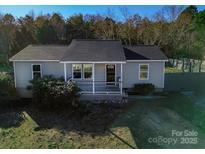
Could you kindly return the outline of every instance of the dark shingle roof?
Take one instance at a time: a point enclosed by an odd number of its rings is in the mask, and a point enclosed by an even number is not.
[[[67,46],[61,45],[30,45],[28,46],[9,59],[12,61],[13,60],[60,60],[65,53],[67,49]]]
[[[68,47],[67,51],[61,60],[62,61],[124,61],[126,60],[124,54],[123,48],[121,42],[116,40],[73,40],[69,46]]]
[[[139,45],[137,46],[125,46],[124,48],[125,56],[127,60],[166,60],[168,59],[164,53],[162,52],[158,46],[150,45]]]
[[[136,60],[167,60],[167,58],[159,48],[160,47],[154,46],[148,46],[144,45],[136,46],[125,46],[123,47],[120,41],[116,40],[73,40],[69,46],[63,45],[30,45],[25,48],[11,58],[10,59],[11,61],[20,60],[47,60],[70,61],[94,61],[92,62],[101,61],[115,61]]]

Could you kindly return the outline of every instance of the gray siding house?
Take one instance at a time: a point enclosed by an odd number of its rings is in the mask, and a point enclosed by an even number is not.
[[[141,83],[153,83],[157,89],[164,89],[164,71],[167,58],[159,48],[159,47],[150,45],[128,46],[123,46],[120,41],[114,40],[86,40],[78,39],[72,41],[69,46],[63,45],[30,45],[9,59],[13,62],[14,70],[15,85],[19,93],[23,97],[31,97],[31,92],[26,89],[29,84],[29,81],[36,77],[41,77],[45,75],[52,75],[56,77],[63,77],[66,82],[73,81],[79,85],[83,94],[88,94],[97,95],[102,94],[111,95],[115,94],[122,95],[125,88],[131,88],[134,84]]]

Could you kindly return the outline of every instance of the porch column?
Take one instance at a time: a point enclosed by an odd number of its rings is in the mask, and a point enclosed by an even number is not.
[[[93,95],[95,92],[95,63],[94,62],[92,66],[92,70],[93,84]]]
[[[120,92],[122,95],[123,83],[123,64],[121,62],[121,75],[120,80],[121,78],[120,82],[121,80],[120,86],[121,84],[120,88]]]
[[[65,83],[67,80],[67,72],[66,63],[64,63],[64,79]]]

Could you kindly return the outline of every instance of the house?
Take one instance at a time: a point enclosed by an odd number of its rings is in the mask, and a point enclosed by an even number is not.
[[[74,80],[80,87],[83,94],[89,94],[96,95],[103,94],[110,95],[117,94],[122,95],[125,88],[130,88],[137,83],[153,83],[157,89],[164,89],[164,77],[165,63],[168,59],[159,48],[160,47],[149,45],[127,46],[123,46],[121,42],[117,40],[89,40],[75,39],[68,45],[29,45],[10,59],[13,63],[14,69],[15,85],[17,89],[22,97],[31,97],[30,91],[25,88],[29,85],[29,81],[36,77],[41,77],[44,75],[52,75],[56,77],[64,77],[65,82],[66,81]]]

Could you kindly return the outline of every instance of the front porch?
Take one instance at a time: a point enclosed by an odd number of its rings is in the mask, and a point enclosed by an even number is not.
[[[103,81],[93,81],[95,82],[89,81],[73,81],[78,84],[82,91],[80,92],[84,94],[89,94],[93,93],[93,89],[94,90],[94,94],[120,94],[121,92],[121,82],[108,82],[110,83]]]
[[[64,63],[64,76],[65,82],[72,81],[78,84],[81,89],[81,93],[84,94],[93,94],[95,95],[100,94],[113,95],[111,94],[119,95],[123,95],[123,62],[109,63],[101,63],[97,62],[99,63]],[[69,74],[68,71],[71,70],[66,68],[70,67],[72,71]]]

